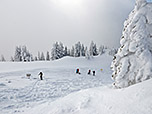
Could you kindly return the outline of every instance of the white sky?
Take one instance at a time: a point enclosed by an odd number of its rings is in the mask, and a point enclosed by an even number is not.
[[[15,47],[21,45],[26,45],[29,50],[35,55],[36,55],[38,51],[51,51],[52,45],[55,41],[61,41],[70,48],[74,44],[79,41],[85,45],[89,45],[92,40],[97,43],[97,45],[103,44],[112,47],[114,46],[117,47],[119,46],[119,39],[120,39],[124,21],[128,16],[128,15],[134,6],[134,0],[0,0],[0,55],[3,54],[5,58],[10,59],[10,56],[14,56]]]

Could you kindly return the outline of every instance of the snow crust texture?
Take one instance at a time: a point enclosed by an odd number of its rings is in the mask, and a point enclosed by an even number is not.
[[[146,0],[136,0],[136,4],[134,10],[130,13],[129,17],[124,23],[124,29],[122,35],[121,41],[120,42],[121,46],[118,51],[118,52],[114,57],[112,64],[113,73],[112,77],[115,81],[114,86],[118,88],[123,88],[151,78],[152,76],[152,5],[151,3],[147,3]]]
[[[54,102],[45,103],[38,106],[28,111],[23,113],[24,114],[35,114],[35,112],[38,114],[151,114],[152,112],[152,93],[151,89],[152,83],[152,79],[149,80],[144,82],[124,89],[114,89],[107,87],[102,87],[85,90],[80,91],[75,93],[73,93],[63,98],[59,99]]]

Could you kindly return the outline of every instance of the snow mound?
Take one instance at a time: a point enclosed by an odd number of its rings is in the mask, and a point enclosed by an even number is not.
[[[125,20],[124,27],[122,38],[120,42],[121,46],[119,49],[117,54],[116,54],[112,64],[113,71],[114,71],[112,76],[115,81],[114,85],[116,86],[114,87],[121,88],[126,87],[146,80],[152,78],[152,5],[151,3],[147,3],[146,0],[136,0],[136,4],[135,8],[131,13],[129,16],[129,17],[126,21]]]
[[[35,114],[35,112],[38,114],[102,114],[148,114],[152,114],[152,89],[151,91],[152,83],[152,79],[149,80],[144,82],[124,89],[113,89],[105,86],[105,87],[96,88],[92,89],[84,90],[74,93],[71,94],[63,98],[59,99],[54,102],[53,102],[42,104],[31,110],[24,113],[25,114]]]

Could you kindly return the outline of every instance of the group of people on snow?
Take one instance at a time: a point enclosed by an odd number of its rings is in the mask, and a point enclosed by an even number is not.
[[[76,74],[81,74],[79,69],[76,69]],[[91,70],[89,69],[87,74],[90,75],[91,75]],[[92,71],[93,75],[94,77],[95,75],[95,70]]]
[[[40,76],[40,80],[43,80],[43,73],[41,71],[38,75]],[[76,69],[76,74],[81,74],[79,69]],[[91,70],[89,69],[87,74],[90,75],[91,75]],[[30,79],[31,74],[26,74],[26,76]],[[92,71],[93,75],[94,77],[95,75],[95,70]]]

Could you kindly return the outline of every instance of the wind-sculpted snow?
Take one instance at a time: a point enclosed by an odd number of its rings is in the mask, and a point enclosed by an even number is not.
[[[34,63],[29,63],[31,69],[27,69],[25,64],[24,63],[20,64],[20,69],[18,66],[18,69],[16,65],[16,70],[12,71],[9,68],[7,73],[6,71],[8,62],[6,66],[5,63],[1,63],[0,66],[4,66],[4,70],[5,72],[0,73],[0,81],[1,79],[0,86],[0,114],[10,114],[19,113],[19,114],[23,112],[29,108],[36,106],[36,105],[50,101],[50,102],[54,101],[71,93],[85,89],[97,87],[112,83],[110,65],[111,59],[113,57],[105,56],[102,57],[98,57],[91,60],[86,60],[85,58],[73,59],[72,58],[73,62],[71,62],[70,57],[68,61],[68,59],[63,59],[60,61],[56,61],[56,63],[54,63],[55,61],[48,63],[43,62],[43,67],[44,68],[37,67],[37,65],[41,65],[42,63],[36,63],[35,62],[36,66],[32,64]],[[96,76],[91,75],[87,75],[88,69],[91,69],[96,70]],[[44,74],[44,80],[39,80],[38,74],[41,70]],[[74,66],[79,66],[81,74],[82,75],[76,74],[75,73],[76,67]],[[29,80],[26,76],[27,72],[31,74],[31,78]],[[12,64],[19,64],[17,63],[10,63],[9,62],[10,68]],[[60,63],[65,63],[67,64],[61,66]],[[80,63],[81,59],[85,60],[84,61]],[[103,68],[103,71],[101,72],[100,68]],[[100,63],[99,62],[104,59],[104,61]],[[22,69],[25,65],[25,69],[26,70]],[[69,60],[71,64],[69,67]],[[97,65],[95,65],[91,64],[93,63]]]

